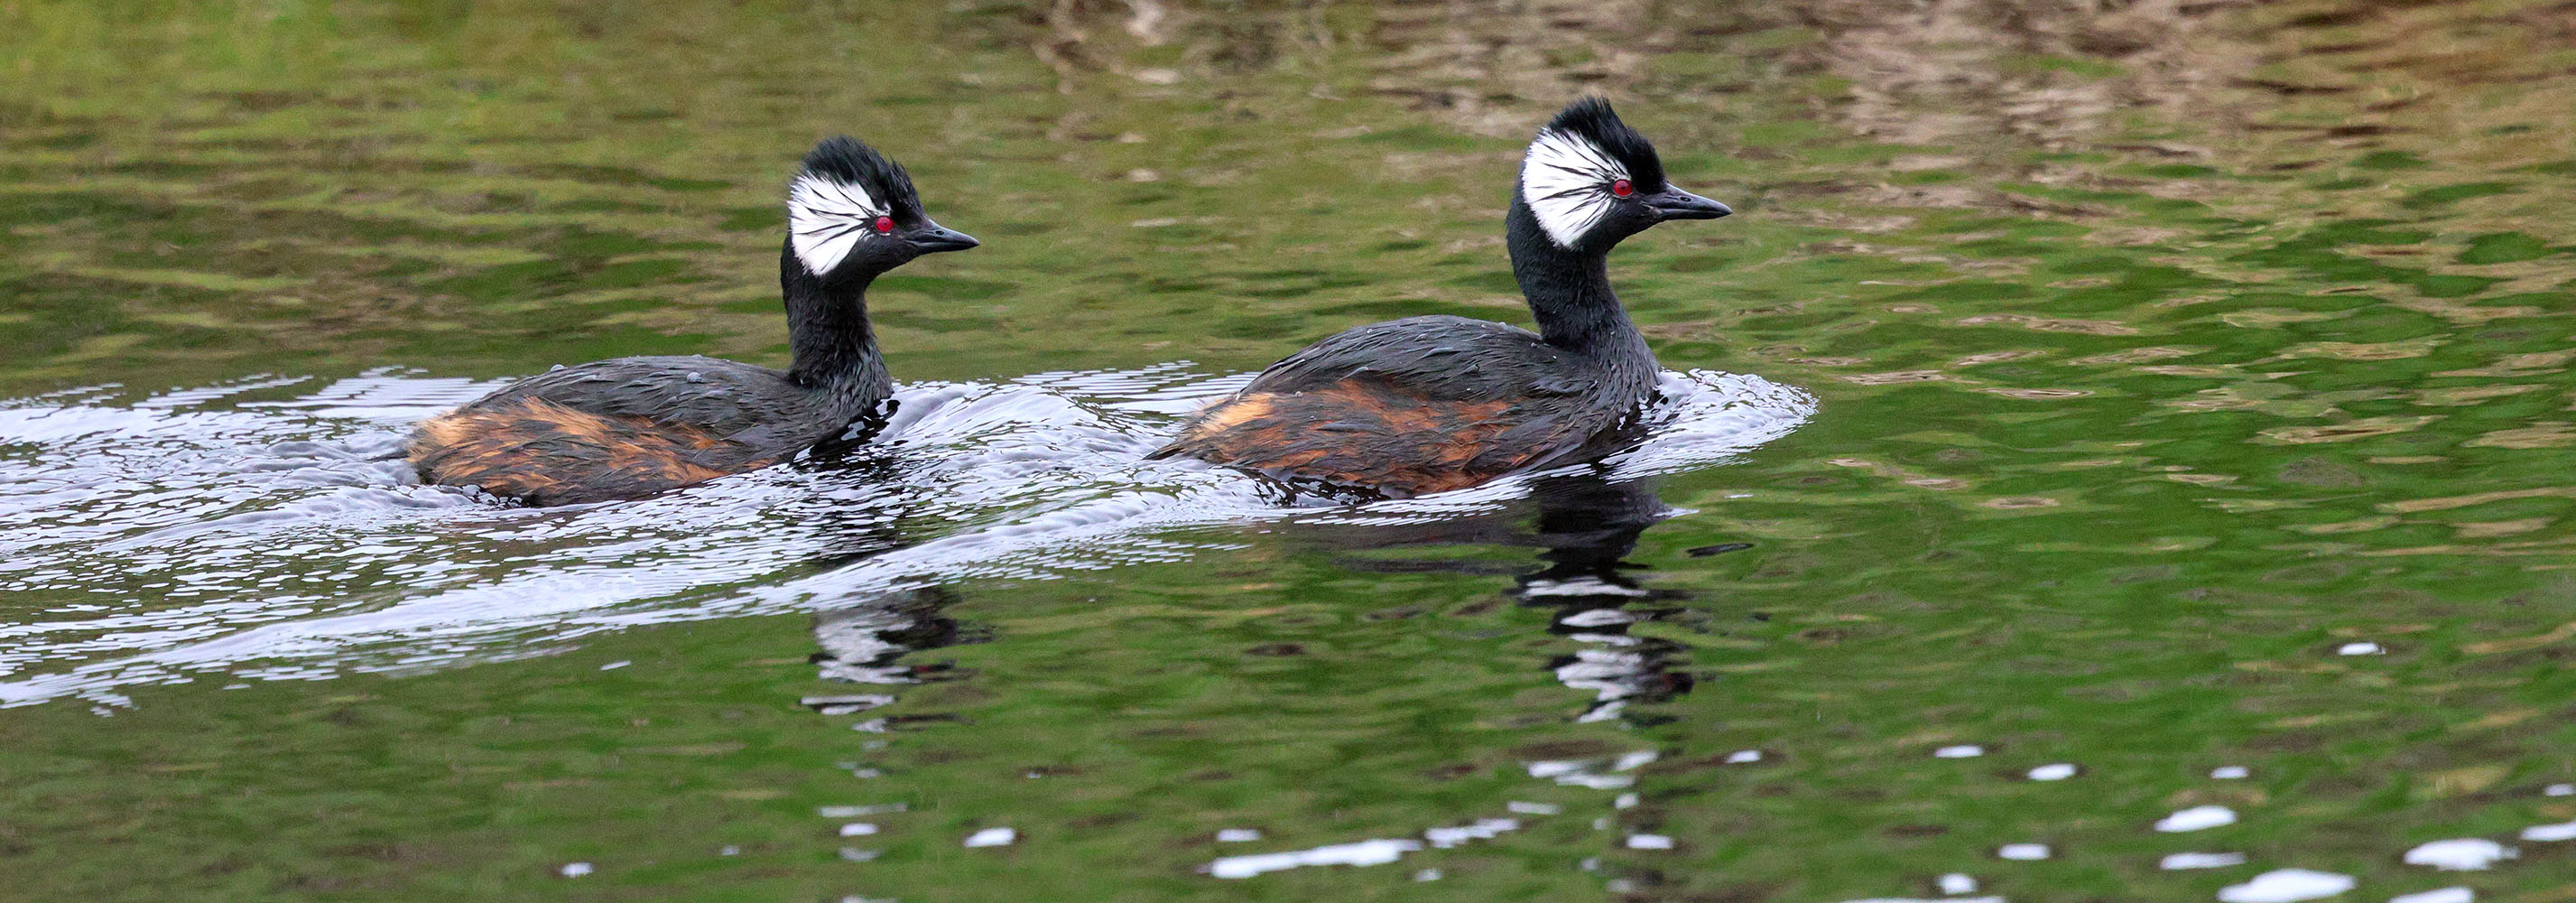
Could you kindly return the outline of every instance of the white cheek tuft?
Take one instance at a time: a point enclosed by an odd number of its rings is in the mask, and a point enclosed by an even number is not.
[[[821,276],[835,269],[861,241],[874,236],[873,221],[888,210],[863,187],[811,173],[800,174],[791,186],[787,205],[790,242],[797,257],[813,275]]]
[[[1543,229],[1557,245],[1570,249],[1608,213],[1615,199],[1607,187],[1615,180],[1630,178],[1625,167],[1600,147],[1580,136],[1549,128],[1540,133],[1529,148],[1521,175],[1522,194]]]

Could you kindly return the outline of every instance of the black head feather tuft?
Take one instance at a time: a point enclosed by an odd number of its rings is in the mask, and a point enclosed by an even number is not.
[[[866,144],[848,136],[833,136],[822,140],[803,158],[803,173],[826,177],[834,181],[861,186],[873,197],[893,207],[895,211],[918,215],[921,208],[916,191],[905,169]]]
[[[1607,152],[1627,169],[1629,177],[1641,191],[1659,190],[1665,186],[1665,175],[1656,151],[1646,138],[1624,124],[1618,117],[1608,101],[1599,97],[1584,97],[1573,102],[1556,115],[1545,128],[1582,137]]]

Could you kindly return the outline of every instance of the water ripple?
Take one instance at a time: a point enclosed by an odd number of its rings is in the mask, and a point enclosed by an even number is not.
[[[1432,497],[1352,505],[1314,500],[1283,506],[1266,483],[1194,461],[1145,461],[1177,416],[1242,384],[1242,375],[1210,378],[1175,363],[1138,370],[1047,373],[999,383],[913,383],[898,394],[896,412],[872,444],[644,500],[546,509],[499,506],[478,493],[420,484],[396,455],[408,423],[489,390],[490,383],[375,373],[336,381],[282,400],[233,400],[306,382],[265,376],[114,405],[111,394],[0,403],[0,553],[0,590],[24,599],[0,615],[0,706],[71,695],[116,703],[116,688],[213,672],[263,679],[316,679],[347,671],[400,671],[531,654],[592,633],[643,624],[796,610],[965,578],[1044,579],[1138,562],[1178,560],[1231,542],[1226,531],[1246,523],[1419,523],[1493,511],[1527,493],[1535,474]],[[1643,445],[1583,469],[1623,479],[1723,463],[1802,424],[1815,405],[1804,392],[1749,376],[1668,372]]]

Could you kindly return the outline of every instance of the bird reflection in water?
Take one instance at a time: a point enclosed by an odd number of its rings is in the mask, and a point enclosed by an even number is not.
[[[837,608],[816,614],[814,630],[819,649],[811,658],[823,680],[842,683],[898,685],[943,679],[953,670],[946,664],[901,663],[900,659],[908,653],[984,640],[980,632],[942,614],[957,599],[949,589],[937,586],[893,592],[872,598],[865,604]]]
[[[1672,515],[1644,480],[1616,483],[1568,477],[1543,488],[1555,491],[1542,494],[1532,540],[1545,547],[1546,568],[1517,578],[1514,594],[1523,604],[1552,609],[1551,631],[1585,644],[1582,648],[1549,664],[1560,680],[1571,688],[1596,692],[1595,700],[1577,720],[1595,721],[1621,717],[1631,702],[1652,704],[1690,691],[1693,676],[1671,666],[1686,651],[1677,642],[1631,635],[1632,624],[1679,613],[1677,606],[1632,605],[1682,597],[1680,591],[1645,588],[1624,573],[1645,567],[1624,561],[1646,528]],[[1631,714],[1629,721],[1666,720],[1663,716],[1649,719]]]
[[[1581,647],[1546,664],[1566,686],[1595,694],[1577,721],[1625,719],[1631,723],[1651,723],[1667,719],[1629,714],[1631,704],[1651,704],[1690,691],[1694,678],[1675,666],[1685,649],[1672,641],[1631,635],[1632,624],[1671,617],[1684,611],[1678,604],[1655,604],[1680,599],[1682,592],[1645,587],[1628,575],[1647,566],[1625,561],[1645,529],[1677,513],[1663,504],[1646,478],[1614,482],[1588,473],[1536,480],[1528,496],[1505,510],[1486,515],[1397,525],[1308,524],[1295,531],[1309,543],[1329,548],[1376,549],[1409,546],[1479,545],[1541,548],[1542,569],[1515,574],[1510,595],[1524,605],[1551,610],[1550,632],[1576,640]],[[1440,559],[1408,561],[1356,557],[1343,563],[1354,570],[1495,573],[1485,561]]]
[[[1611,481],[1585,473],[1536,481],[1527,497],[1491,514],[1402,523],[1292,523],[1278,527],[1291,541],[1314,549],[1358,551],[1408,547],[1473,545],[1539,548],[1542,567],[1513,574],[1512,599],[1551,612],[1550,632],[1574,640],[1579,647],[1544,664],[1561,683],[1594,696],[1575,720],[1651,723],[1665,719],[1631,713],[1631,705],[1649,705],[1690,691],[1694,678],[1678,666],[1685,649],[1674,641],[1631,634],[1633,624],[1680,615],[1679,592],[1643,586],[1629,574],[1646,566],[1625,561],[1645,529],[1671,516],[1647,480]],[[818,674],[827,681],[885,687],[958,677],[946,663],[906,663],[908,654],[990,638],[942,613],[958,599],[947,586],[931,586],[875,595],[820,613],[815,620]],[[1397,572],[1444,571],[1501,576],[1491,563],[1458,559],[1407,560],[1355,555],[1336,564],[1358,571]],[[854,713],[893,701],[881,692],[807,697],[806,704],[828,713]]]

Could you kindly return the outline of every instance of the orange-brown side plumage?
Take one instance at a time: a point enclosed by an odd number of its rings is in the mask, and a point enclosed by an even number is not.
[[[494,406],[460,409],[422,423],[406,452],[426,481],[448,485],[477,485],[497,495],[516,497],[537,505],[633,498],[771,464],[748,447],[690,427],[633,416],[606,416],[577,410],[528,396]]]
[[[1376,381],[1355,379],[1292,393],[1249,392],[1217,402],[1195,415],[1176,440],[1153,456],[1185,455],[1254,471],[1279,479],[1369,489],[1391,497],[1405,497],[1468,487],[1529,466],[1562,448],[1567,437],[1561,420],[1531,416],[1510,401],[1428,400]]]

